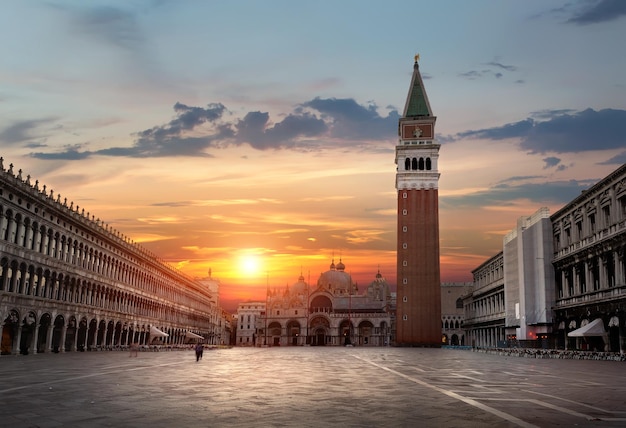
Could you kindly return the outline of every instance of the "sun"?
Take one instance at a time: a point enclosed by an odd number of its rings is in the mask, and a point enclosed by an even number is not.
[[[249,275],[254,275],[259,273],[261,264],[260,260],[258,256],[254,255],[247,254],[240,257],[240,265],[242,273]]]

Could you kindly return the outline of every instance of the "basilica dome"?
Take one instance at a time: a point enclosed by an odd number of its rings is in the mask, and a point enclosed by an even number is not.
[[[354,294],[354,285],[351,276],[345,272],[345,265],[340,261],[336,266],[333,260],[328,271],[322,273],[319,278],[317,284],[319,288],[326,289],[335,294],[348,294],[351,289]]]
[[[290,289],[290,293],[293,295],[297,294],[298,295],[305,294],[305,295],[309,293],[309,289],[308,285],[305,281],[303,275],[300,275],[297,282],[292,285]]]
[[[389,300],[391,297],[391,291],[389,286],[385,279],[381,274],[379,269],[376,275],[375,280],[370,283],[367,289],[367,295],[373,300]]]

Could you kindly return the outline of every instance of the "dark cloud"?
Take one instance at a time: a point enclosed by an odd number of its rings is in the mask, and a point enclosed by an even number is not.
[[[531,131],[522,141],[521,147],[533,153],[539,153],[554,152],[559,153],[591,151],[620,148],[626,146],[626,110],[605,109],[598,111],[588,109],[578,113],[558,115],[546,121],[535,123]]]
[[[490,62],[488,62],[487,65],[494,66],[494,67],[503,69],[507,71],[517,71],[517,67],[512,65],[507,65],[494,61]]]
[[[462,77],[466,78],[470,80],[474,80],[483,76],[483,72],[478,71],[474,70],[470,70],[472,71],[462,72],[464,73],[459,73],[459,76]]]
[[[457,209],[471,207],[481,207],[497,205],[500,206],[506,206],[511,204],[517,200],[530,200],[534,202],[538,205],[546,204],[550,205],[555,204],[562,204],[564,205],[579,195],[581,192],[597,182],[597,180],[592,179],[583,181],[577,180],[534,183],[527,183],[511,184],[509,180],[505,180],[484,191],[470,194],[454,196],[440,196],[441,205],[447,209]]]
[[[473,70],[461,73],[459,73],[459,76],[465,78],[469,80],[474,80],[483,78],[494,77],[498,79],[504,75],[500,72],[487,69],[483,70]]]
[[[461,138],[471,138],[495,140],[499,140],[511,138],[519,138],[528,134],[532,129],[534,123],[532,119],[528,119],[514,123],[505,125],[501,127],[497,127],[479,130],[471,130],[456,134]]]
[[[151,157],[200,156],[211,157],[204,151],[216,142],[232,137],[233,133],[229,126],[217,123],[227,109],[221,104],[209,104],[207,108],[195,107],[190,107],[180,103],[176,103],[173,108],[177,115],[168,124],[154,127],[137,133],[133,147],[114,147],[93,151],[78,151],[74,148],[59,153],[32,153],[30,156],[41,159],[59,159],[72,160],[83,159],[95,155],[119,157],[133,157],[140,158]],[[193,131],[198,131],[206,124],[213,125],[210,130],[205,131],[203,136],[190,136],[186,133]]]
[[[502,180],[498,183],[512,183],[529,181],[530,180],[541,179],[545,178],[543,176],[533,175],[531,176],[513,176]]]
[[[568,114],[573,114],[578,111],[571,109],[555,109],[553,110],[542,110],[536,111],[531,113],[530,116],[535,119],[550,119],[557,116]]]
[[[616,165],[626,164],[626,151],[624,151],[619,154],[603,162],[601,162],[601,164],[605,165],[609,165],[618,164]]]
[[[626,146],[626,110],[605,109],[598,111],[588,109],[581,112],[570,114],[561,114],[562,110],[556,110],[551,116],[547,110],[541,113],[542,117],[548,119],[541,121],[530,118],[504,126],[485,129],[468,131],[457,134],[457,138],[476,138],[494,140],[502,140],[512,138],[520,138],[520,148],[532,153],[572,153],[588,151],[616,149]]]
[[[96,7],[70,11],[72,12],[73,22],[76,30],[82,34],[88,34],[106,43],[134,51],[142,46],[144,42],[144,36],[138,24],[135,14],[130,11],[110,6],[96,6]]]
[[[79,151],[73,148],[62,152],[54,153],[34,153],[30,155],[32,157],[45,160],[80,160],[85,159],[90,157],[94,153],[87,151]]]
[[[590,5],[585,7],[584,10],[577,11],[574,16],[567,20],[568,23],[572,23],[582,25],[600,23],[614,20],[626,15],[626,1],[622,0],[600,0],[591,3]]]
[[[465,72],[459,74],[459,76],[465,78],[469,80],[474,80],[484,78],[494,77],[497,79],[501,79],[504,75],[503,70],[509,72],[514,72],[518,70],[517,66],[511,65],[507,65],[497,61],[493,61],[483,64],[490,68],[478,70],[472,70]],[[518,79],[515,83],[521,83]]]
[[[551,168],[556,166],[560,164],[561,160],[560,158],[554,157],[548,157],[543,159],[544,163],[545,163],[544,168],[545,169]]]
[[[243,119],[238,121],[235,126],[236,130],[236,138],[239,143],[248,143],[254,148],[259,150],[285,148],[293,147],[295,144],[295,139],[299,137],[314,137],[322,135],[327,132],[327,125],[323,120],[305,112],[300,114],[290,114],[281,121],[271,126],[269,125],[270,119],[268,113],[256,112],[250,112]]]
[[[359,105],[354,99],[326,99],[316,98],[298,106],[280,121],[272,122],[269,113],[257,111],[249,112],[241,119],[235,119],[229,122],[225,119],[226,107],[220,103],[210,104],[205,108],[189,106],[179,103],[174,104],[175,117],[168,124],[156,126],[134,134],[135,140],[131,147],[114,147],[93,151],[80,152],[74,148],[61,153],[32,153],[33,157],[44,159],[65,159],[72,160],[96,155],[107,156],[142,157],[209,156],[207,149],[217,149],[231,145],[248,144],[257,150],[278,149],[318,149],[332,139],[334,147],[342,144],[353,146],[355,141],[390,140],[395,134],[400,114],[394,109],[385,117],[380,116],[376,105],[370,102],[367,106]],[[368,150],[378,150],[381,148],[368,146]]]
[[[303,107],[308,107],[320,113],[322,117],[329,122],[329,126],[330,136],[334,138],[357,140],[366,139],[371,140],[384,139],[388,139],[395,134],[400,116],[396,110],[392,110],[386,117],[382,117],[378,112],[378,107],[372,103],[367,106],[360,105],[353,99],[339,99],[335,98],[325,99],[318,98],[310,101],[303,104]]]
[[[137,133],[135,143],[132,148],[115,148],[99,151],[98,154],[114,156],[149,157],[180,156],[208,156],[203,151],[215,142],[232,136],[232,131],[227,127],[217,125],[200,136],[189,136],[185,134],[196,130],[206,124],[213,124],[220,119],[226,110],[225,106],[219,103],[215,104],[210,104],[205,108],[188,106],[177,102],[173,107],[177,115],[166,125],[157,126]]]
[[[39,135],[41,126],[55,121],[57,119],[49,118],[42,119],[28,120],[15,122],[0,132],[0,141],[1,141],[7,144],[17,144],[26,142],[30,142],[34,139],[45,137],[40,134]]]

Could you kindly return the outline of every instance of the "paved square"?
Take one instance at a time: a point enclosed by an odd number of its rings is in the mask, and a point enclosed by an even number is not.
[[[574,426],[613,427],[626,426],[626,362],[541,359],[508,357],[458,350],[403,348],[373,348],[275,347],[271,348],[239,348],[205,351],[203,359],[197,363],[193,351],[141,352],[136,359],[123,352],[94,352],[0,357],[0,427],[319,427],[533,427]]]

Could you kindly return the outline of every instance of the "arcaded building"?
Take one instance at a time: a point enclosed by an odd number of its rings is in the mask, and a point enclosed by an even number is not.
[[[622,165],[551,216],[546,208],[542,208],[530,216],[520,218],[516,227],[503,238],[503,252],[489,259],[473,271],[474,283],[472,292],[464,297],[467,334],[475,346],[486,347],[511,346],[618,352],[626,352],[626,266],[626,165]]]
[[[626,344],[626,163],[597,183],[551,216],[553,232],[555,282],[554,329],[557,345],[565,349],[593,349],[626,352]],[[598,319],[602,320],[600,329],[595,336],[572,336],[568,334]]]
[[[179,345],[194,339],[213,344],[223,339],[229,329],[212,291],[206,286],[160,261],[156,256],[113,229],[93,215],[27,176],[22,177],[22,171],[14,172],[12,164],[6,170],[0,157],[0,342],[2,354],[33,353],[122,348],[136,342],[141,345]]]
[[[482,347],[493,347],[504,346],[505,336],[505,301],[504,278],[504,261],[503,252],[500,252],[472,271],[473,279],[473,286],[463,298],[465,318],[465,329],[468,339],[467,345]]]
[[[442,317],[441,321],[442,335],[442,345],[453,346],[464,346],[468,344],[466,339],[465,326],[465,316],[463,302],[463,297],[470,293],[472,289],[473,283],[469,282],[445,282],[441,284],[441,299]]]

